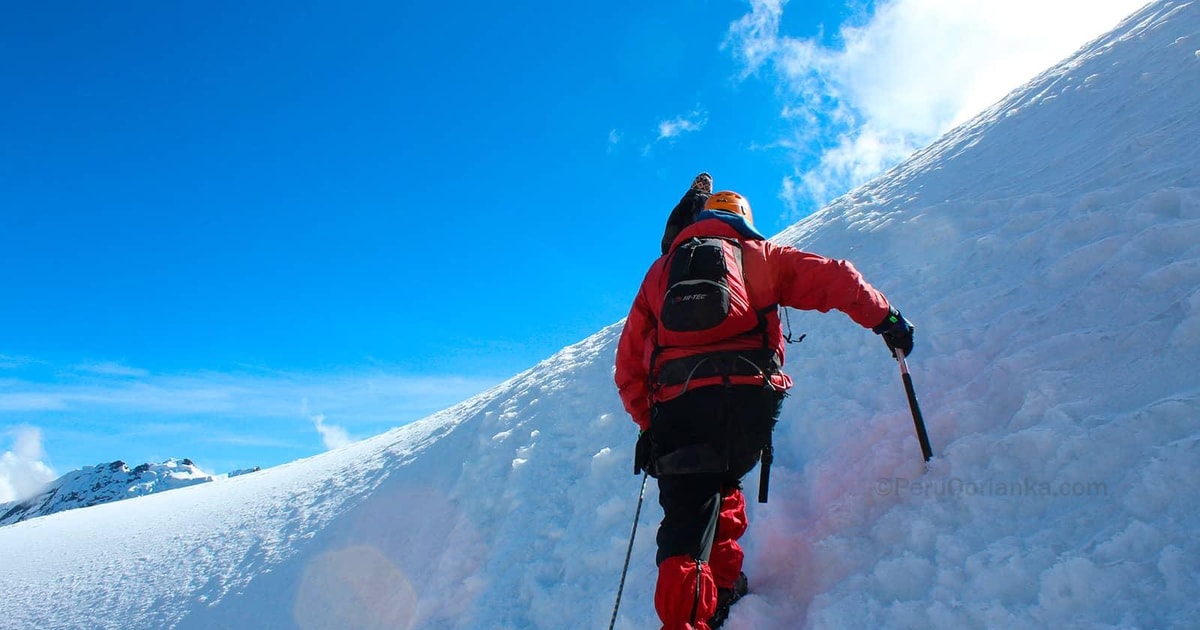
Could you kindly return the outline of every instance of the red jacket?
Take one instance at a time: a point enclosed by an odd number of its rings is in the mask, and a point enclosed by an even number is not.
[[[738,239],[742,246],[743,266],[752,306],[758,311],[775,305],[824,312],[834,309],[842,311],[863,327],[869,328],[883,321],[890,309],[886,298],[869,284],[849,262],[826,258],[751,236],[754,232],[738,216],[724,213],[710,213],[679,233],[671,247],[694,237],[722,237]],[[642,429],[650,428],[650,410],[653,404],[676,397],[686,389],[724,383],[722,376],[696,378],[683,385],[654,385],[651,360],[656,368],[673,359],[721,350],[762,348],[763,338],[760,334],[698,347],[662,349],[656,356],[658,323],[666,288],[664,269],[671,256],[665,254],[651,266],[642,283],[623,328],[616,354],[615,380],[625,408]],[[766,313],[766,344],[776,351],[781,365],[784,357],[784,341],[777,308]],[[732,384],[764,384],[762,375],[728,377]],[[791,387],[792,381],[785,373],[770,376],[773,387],[783,390]]]

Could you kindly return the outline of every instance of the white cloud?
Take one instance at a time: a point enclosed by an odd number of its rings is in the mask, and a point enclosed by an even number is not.
[[[707,115],[703,112],[699,110],[695,110],[687,114],[660,122],[658,126],[658,136],[657,140],[662,140],[676,137],[684,133],[697,131],[703,128],[707,122]]]
[[[608,149],[611,153],[620,142],[623,136],[615,128],[609,131],[608,138]]]
[[[0,354],[0,369],[15,369],[24,366],[28,361],[22,357]]]
[[[1123,18],[1146,3],[1141,0],[882,0],[871,15],[860,15],[840,27],[837,46],[827,46],[817,39],[794,38],[780,32],[785,0],[751,0],[751,11],[732,24],[727,44],[743,64],[743,77],[770,70],[789,101],[780,115],[794,123],[796,136],[781,143],[797,150],[795,174],[784,179],[783,198],[820,204],[876,175],[984,109],[1092,39],[1111,29]]]
[[[116,362],[108,361],[103,362],[87,362],[76,365],[73,369],[83,372],[107,376],[118,376],[141,377],[148,376],[149,372],[145,370],[128,366]]]
[[[13,379],[0,382],[0,411],[9,412],[48,411],[64,410],[68,407],[68,403],[60,393],[36,387],[28,387],[26,382]]]
[[[42,448],[40,430],[34,427],[20,426],[7,431],[4,436],[13,442],[0,457],[0,503],[23,500],[33,495],[47,483],[55,479],[56,475],[50,467],[42,461],[45,456]]]
[[[726,48],[732,45],[736,48],[736,53],[743,62],[743,79],[756,72],[776,54],[778,46],[781,42],[778,33],[784,5],[787,0],[751,0],[751,11],[734,22],[730,29],[730,38],[721,47]]]
[[[239,371],[167,373],[121,368],[120,364],[54,365],[44,361],[22,360],[22,366],[0,372],[0,419],[17,419],[52,433],[71,447],[57,456],[71,458],[70,466],[112,460],[114,446],[140,449],[148,462],[164,456],[198,456],[192,445],[223,445],[231,448],[302,452],[313,449],[313,424],[327,449],[400,426],[463,402],[500,382],[499,378],[407,373],[384,365],[343,372],[284,372],[245,367]],[[55,477],[31,445],[41,444],[24,431],[20,449],[11,449],[0,463],[0,504],[18,493],[26,493]],[[7,434],[0,424],[0,453],[7,449]],[[308,410],[309,405],[323,414],[319,423]],[[256,464],[272,454],[249,454]],[[245,461],[230,462],[230,467],[245,467]],[[337,425],[331,425],[325,418],[337,418]]]
[[[345,429],[339,426],[326,423],[324,414],[317,414],[310,417],[316,429],[321,436],[324,446],[328,449],[333,449],[350,444],[353,440]]]
[[[185,374],[150,374],[143,376],[94,374],[85,379],[65,380],[50,383],[14,378],[0,379],[0,411],[27,413],[51,411],[68,413],[197,415],[234,413],[243,418],[296,418],[299,401],[307,399],[316,407],[344,418],[373,423],[414,419],[414,415],[431,413],[466,399],[495,384],[499,379],[446,376],[413,376],[377,371],[335,374],[281,373],[232,373],[204,372]]]
[[[0,417],[22,417],[23,422],[34,422],[77,445],[72,457],[100,461],[113,457],[108,450],[89,456],[90,448],[110,448],[115,441],[170,445],[168,456],[180,456],[179,446],[194,443],[217,444],[276,449],[311,449],[313,435],[302,428],[314,424],[327,449],[422,418],[464,401],[496,384],[502,379],[434,375],[414,376],[382,367],[338,373],[302,373],[246,369],[241,372],[144,373],[141,377],[124,370],[98,370],[90,373],[40,366],[31,372],[5,372],[0,379]],[[49,472],[27,448],[6,454],[0,476],[0,497],[28,490],[30,479],[42,483]],[[323,414],[319,423],[308,410],[309,406]],[[326,422],[326,417],[338,418],[338,426]],[[4,432],[0,424],[0,447],[4,446]],[[49,373],[55,381],[41,381]]]

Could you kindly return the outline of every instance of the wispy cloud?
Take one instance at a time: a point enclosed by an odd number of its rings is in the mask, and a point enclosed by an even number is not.
[[[872,14],[860,13],[839,28],[835,46],[826,45],[821,38],[795,38],[781,32],[785,0],[751,0],[751,11],[732,23],[726,45],[741,62],[743,79],[755,75],[777,81],[788,101],[780,116],[793,122],[793,134],[778,143],[795,151],[795,171],[782,182],[782,196],[794,206],[803,203],[817,206],[882,172],[958,124],[964,122],[1090,40],[1115,26],[1121,19],[1144,4],[1144,0],[888,0],[878,1]]]
[[[674,138],[684,133],[699,131],[707,124],[707,114],[701,110],[697,109],[687,114],[670,119],[662,121],[658,124],[658,141]]]
[[[116,362],[107,361],[105,362],[87,362],[78,364],[72,367],[77,371],[106,376],[129,377],[144,377],[149,375],[149,371],[124,365]]]
[[[141,421],[123,428],[119,431],[119,436],[127,438],[147,438],[154,439],[186,436],[190,443],[208,443],[252,447],[291,449],[304,447],[306,441],[294,434],[276,435],[267,435],[262,432],[272,427],[257,424],[250,429],[243,426],[226,428],[215,424],[211,421],[204,422],[174,421],[164,418],[157,420]],[[73,440],[86,439],[86,435],[77,431],[71,432],[59,429],[59,436],[64,439],[69,435]]]
[[[0,354],[0,369],[15,369],[22,368],[35,362],[31,359],[25,357],[10,355]]]
[[[607,142],[608,152],[613,152],[620,143],[622,139],[622,134],[615,128],[609,131]]]
[[[0,443],[6,443],[6,449],[0,457],[0,503],[22,500],[33,495],[47,483],[57,478],[54,471],[42,461],[45,456],[42,449],[40,429],[29,426],[17,426],[0,434]]]
[[[14,378],[0,379],[0,412],[113,412],[175,415],[234,414],[240,417],[265,418],[298,418],[303,399],[326,413],[370,423],[413,419],[414,414],[428,414],[465,399],[497,383],[500,379],[447,376],[413,376],[376,370],[364,372],[333,374],[275,372],[261,373],[230,373],[204,372],[181,374],[153,374],[129,370],[118,373],[93,372],[85,378],[64,378],[51,382]]]
[[[160,373],[97,363],[101,369],[82,370],[78,364],[70,369],[30,362],[29,369],[5,371],[0,379],[0,413],[36,424],[54,441],[57,459],[72,466],[121,458],[151,458],[173,456],[216,459],[232,466],[274,464],[271,458],[312,452],[316,436],[327,449],[419,419],[463,401],[503,380],[499,378],[405,374],[380,365],[367,369],[336,373],[281,372],[247,368],[238,372]],[[44,481],[32,473],[49,470],[41,463],[40,438],[21,440],[22,447],[6,454],[0,474],[0,496],[13,495],[17,488],[28,490],[28,480]]]
[[[68,405],[63,396],[55,392],[43,391],[35,391],[36,388],[30,388],[26,382],[14,379],[0,381],[0,412],[58,411],[66,409]]]
[[[213,443],[246,447],[294,449],[304,446],[298,439],[285,439],[254,434],[235,434],[225,431],[218,433],[213,433],[208,429],[208,434],[204,439]]]

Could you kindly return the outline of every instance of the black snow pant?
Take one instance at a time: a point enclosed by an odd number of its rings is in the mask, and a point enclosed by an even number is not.
[[[742,385],[729,387],[715,386],[697,388],[653,407],[651,428],[655,445],[655,463],[660,492],[659,500],[664,512],[657,536],[658,551],[656,560],[660,565],[669,556],[684,555],[707,561],[709,548],[715,535],[722,500],[740,489],[740,479],[755,467],[762,450],[768,443],[781,409],[784,393],[759,386]]]

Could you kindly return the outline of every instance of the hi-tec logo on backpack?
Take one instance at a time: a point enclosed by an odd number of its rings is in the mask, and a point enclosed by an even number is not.
[[[742,249],[738,240],[718,237],[694,238],[678,245],[669,255],[660,321],[659,343],[668,346],[702,345],[748,332],[758,324],[757,315],[751,306],[742,266]]]

